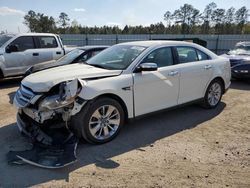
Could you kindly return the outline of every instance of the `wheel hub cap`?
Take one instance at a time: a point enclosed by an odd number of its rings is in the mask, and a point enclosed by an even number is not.
[[[211,106],[213,106],[217,105],[220,100],[222,92],[221,87],[219,83],[215,83],[210,87],[208,95],[208,101]]]
[[[90,132],[92,135],[94,137],[99,140],[107,139],[108,138],[112,136],[117,130],[120,124],[120,114],[116,107],[115,107],[111,105],[106,105],[99,107],[92,115],[89,122],[89,126]]]

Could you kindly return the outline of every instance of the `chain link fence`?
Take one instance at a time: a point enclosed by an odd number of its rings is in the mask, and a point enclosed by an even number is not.
[[[213,51],[218,54],[221,54],[227,52],[228,50],[233,48],[237,42],[244,41],[250,41],[250,35],[163,35],[165,34],[157,35],[144,34],[142,35],[114,35],[116,34],[108,35],[98,35],[90,34],[92,35],[78,34],[63,34],[61,35],[60,35],[65,46],[66,45],[82,46],[89,45],[112,45],[125,42],[143,40],[155,40],[159,39],[164,40],[178,39],[183,40],[193,38],[197,38],[203,40],[207,42],[207,48]]]

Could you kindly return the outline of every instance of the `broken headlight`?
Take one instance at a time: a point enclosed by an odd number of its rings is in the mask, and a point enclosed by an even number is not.
[[[74,79],[76,80],[61,83],[59,86],[59,92],[58,94],[46,97],[40,104],[39,107],[40,110],[53,110],[67,106],[74,102],[75,99],[79,94],[82,88],[82,86],[81,81],[80,83],[78,79]]]

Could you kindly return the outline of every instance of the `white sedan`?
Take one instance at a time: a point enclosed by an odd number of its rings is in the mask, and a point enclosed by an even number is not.
[[[139,116],[192,102],[201,102],[205,108],[214,108],[220,103],[222,95],[226,92],[230,85],[231,74],[229,61],[216,55],[212,52],[198,45],[192,43],[176,41],[139,41],[135,42],[124,43],[115,45],[103,51],[86,62],[54,68],[35,73],[25,78],[22,83],[15,97],[14,102],[18,108],[17,121],[17,125],[22,132],[34,138],[36,133],[40,139],[46,134],[45,128],[58,124],[62,124],[74,132],[78,136],[92,143],[104,143],[113,139],[119,132],[122,127],[128,119],[132,119]]]

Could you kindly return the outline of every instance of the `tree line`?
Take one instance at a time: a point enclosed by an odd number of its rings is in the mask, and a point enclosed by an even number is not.
[[[216,4],[212,2],[205,6],[203,11],[196,9],[193,5],[185,4],[178,9],[172,12],[166,11],[163,17],[164,22],[155,23],[148,26],[131,26],[127,25],[123,28],[116,26],[112,26],[90,27],[81,25],[75,20],[71,20],[67,14],[62,12],[57,19],[31,10],[24,16],[24,24],[29,28],[31,32],[49,32],[61,34],[250,34],[250,22],[248,21],[249,15],[249,10],[244,6],[237,10],[233,7],[228,9],[218,8]]]

